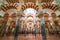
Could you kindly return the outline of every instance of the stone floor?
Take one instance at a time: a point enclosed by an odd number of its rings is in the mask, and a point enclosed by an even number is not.
[[[42,40],[42,36],[38,34],[36,36],[31,34],[19,34],[18,36],[18,40]],[[46,37],[47,35],[47,40],[60,40],[60,36],[58,35],[51,35],[47,34]],[[8,36],[0,37],[0,40],[14,40],[14,36],[12,35],[10,36]]]

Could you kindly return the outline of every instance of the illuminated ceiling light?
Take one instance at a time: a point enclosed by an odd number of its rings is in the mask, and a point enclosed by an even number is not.
[[[24,10],[24,14],[27,15],[28,13],[32,13],[34,16],[36,14],[36,10],[32,8],[28,8]]]

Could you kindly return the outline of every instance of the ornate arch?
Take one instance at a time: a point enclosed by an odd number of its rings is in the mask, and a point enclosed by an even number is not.
[[[24,3],[26,4],[22,5],[22,9],[23,11],[28,8],[32,8],[38,11],[39,8],[37,7],[39,6],[34,3]]]
[[[9,3],[19,3],[19,0],[5,0]]]
[[[1,6],[1,10],[3,10],[5,12],[10,9],[17,9],[18,6],[15,2],[14,4],[12,3],[10,4],[6,4]]]
[[[42,8],[45,9],[47,8],[52,10],[55,11],[58,9],[58,5],[53,4],[49,3],[44,3],[43,5],[42,3]]]
[[[49,3],[54,1],[52,0],[41,0],[41,3],[46,2],[44,3]]]

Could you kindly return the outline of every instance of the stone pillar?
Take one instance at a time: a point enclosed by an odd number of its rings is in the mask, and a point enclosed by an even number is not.
[[[16,21],[16,25],[14,37],[14,40],[18,40],[18,36],[19,28],[20,20],[20,16],[18,14],[18,17]]]
[[[47,33],[49,31],[50,27],[49,16],[49,14],[48,13],[44,13],[44,23],[46,31]]]
[[[41,31],[42,39],[44,40],[48,40],[46,38],[46,34],[44,22],[43,14],[41,14],[40,23],[41,27]]]

